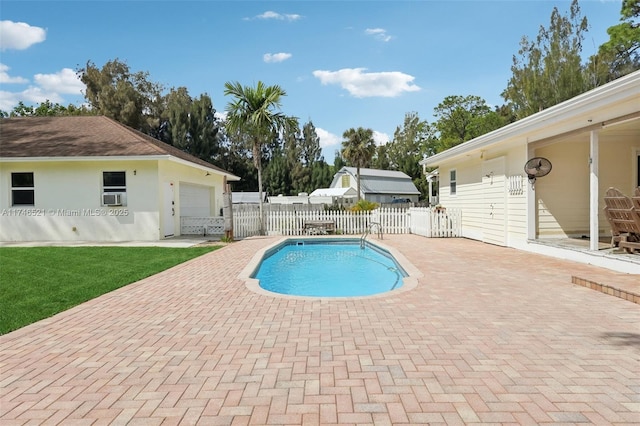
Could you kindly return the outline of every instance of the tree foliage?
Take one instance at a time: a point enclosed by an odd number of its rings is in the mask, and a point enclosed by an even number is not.
[[[529,40],[526,36],[522,38],[517,56],[513,55],[512,76],[502,94],[503,98],[511,105],[518,119],[522,118],[557,104],[584,92],[587,86],[584,76],[581,58],[582,43],[584,39],[584,34],[588,29],[587,17],[582,17],[578,0],[573,0],[568,15],[562,15],[557,8],[553,9],[548,27],[541,26],[535,40]]]
[[[163,88],[161,84],[150,81],[148,72],[132,72],[127,64],[117,59],[107,62],[102,68],[98,68],[93,62],[88,61],[85,67],[77,70],[77,74],[86,87],[85,97],[93,110],[100,114],[104,115],[142,132],[149,133],[152,126],[157,124],[157,119],[160,114],[158,110]]]
[[[598,86],[640,69],[640,0],[623,0],[621,7],[621,17],[619,23],[608,28],[609,40],[600,46],[597,53],[589,58],[589,62],[586,70],[592,87]]]
[[[263,207],[262,156],[262,148],[265,143],[285,130],[289,130],[298,126],[297,118],[287,116],[279,111],[281,107],[281,98],[286,96],[286,91],[277,85],[267,86],[260,80],[255,87],[243,86],[238,82],[226,82],[224,95],[234,97],[228,104],[227,109],[228,113],[226,123],[227,131],[231,134],[240,134],[246,136],[247,140],[251,145],[253,162],[258,174],[258,190],[260,197],[260,210],[262,218]],[[261,234],[265,230],[261,222]]]
[[[360,169],[364,167],[368,167],[374,155],[376,147],[373,137],[373,130],[360,127],[356,129],[352,128],[343,133],[342,151],[342,155],[347,161],[351,165],[356,167],[357,171],[357,182],[358,202],[361,197]]]
[[[434,126],[438,133],[438,144],[430,144],[430,150],[435,149],[439,152],[482,135],[503,126],[507,122],[500,114],[492,110],[481,97],[473,95],[464,96],[448,96],[434,108],[434,115],[437,119]]]
[[[68,116],[93,115],[96,113],[84,106],[77,106],[70,104],[66,107],[58,103],[53,103],[47,100],[37,106],[27,105],[20,101],[16,107],[15,106],[11,112],[0,111],[0,116],[5,117],[21,117],[36,116],[40,117],[47,116]]]
[[[437,152],[438,141],[436,137],[436,129],[425,120],[421,120],[416,112],[405,113],[404,122],[402,126],[398,126],[395,130],[393,140],[385,145],[387,154],[389,159],[389,165],[388,169],[401,171],[411,177],[417,188],[422,191],[424,177],[422,171],[419,161],[426,156],[432,155]],[[427,195],[425,191],[422,195],[423,197]]]

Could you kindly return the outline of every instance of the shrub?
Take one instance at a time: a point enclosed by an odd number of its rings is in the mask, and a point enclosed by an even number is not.
[[[350,210],[355,212],[362,211],[370,211],[376,209],[379,205],[376,203],[364,199],[360,199]]]

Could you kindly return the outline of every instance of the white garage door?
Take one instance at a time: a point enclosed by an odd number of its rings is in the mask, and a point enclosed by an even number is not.
[[[210,206],[211,198],[211,192],[209,187],[180,183],[180,213],[181,217],[207,217],[211,216]]]

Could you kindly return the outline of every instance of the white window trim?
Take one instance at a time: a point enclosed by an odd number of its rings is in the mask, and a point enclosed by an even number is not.
[[[35,176],[34,172],[15,172],[11,172],[10,178],[11,184],[11,206],[35,206]],[[24,174],[29,173],[32,174],[33,186],[29,187],[19,186],[21,187],[13,187],[13,174]],[[34,202],[31,204],[16,204],[13,197],[14,191],[29,191],[33,192],[33,198]]]
[[[449,182],[450,196],[457,196],[457,169],[450,169],[449,172]],[[456,174],[454,179],[452,179],[452,173]],[[453,184],[455,184],[455,190],[453,190]]]
[[[101,176],[101,201],[102,199],[102,194],[107,193],[118,193],[122,194],[122,206],[127,206],[127,175],[126,171],[122,170],[103,170]],[[104,186],[104,173],[123,173],[125,178],[125,186]]]

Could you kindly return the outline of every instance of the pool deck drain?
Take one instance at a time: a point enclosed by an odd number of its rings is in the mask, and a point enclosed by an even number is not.
[[[414,289],[390,297],[338,300],[305,300],[268,297],[248,291],[238,276],[255,252],[271,244],[275,238],[255,238],[238,242],[19,330],[0,337],[0,419],[3,425],[46,424],[375,424],[555,423],[636,424],[640,415],[640,310],[637,304],[571,283],[571,276],[585,277],[602,284],[622,283],[623,276],[598,268],[462,239],[427,239],[413,235],[385,236],[384,243],[395,248],[423,273]],[[631,286],[637,277],[629,276]]]

